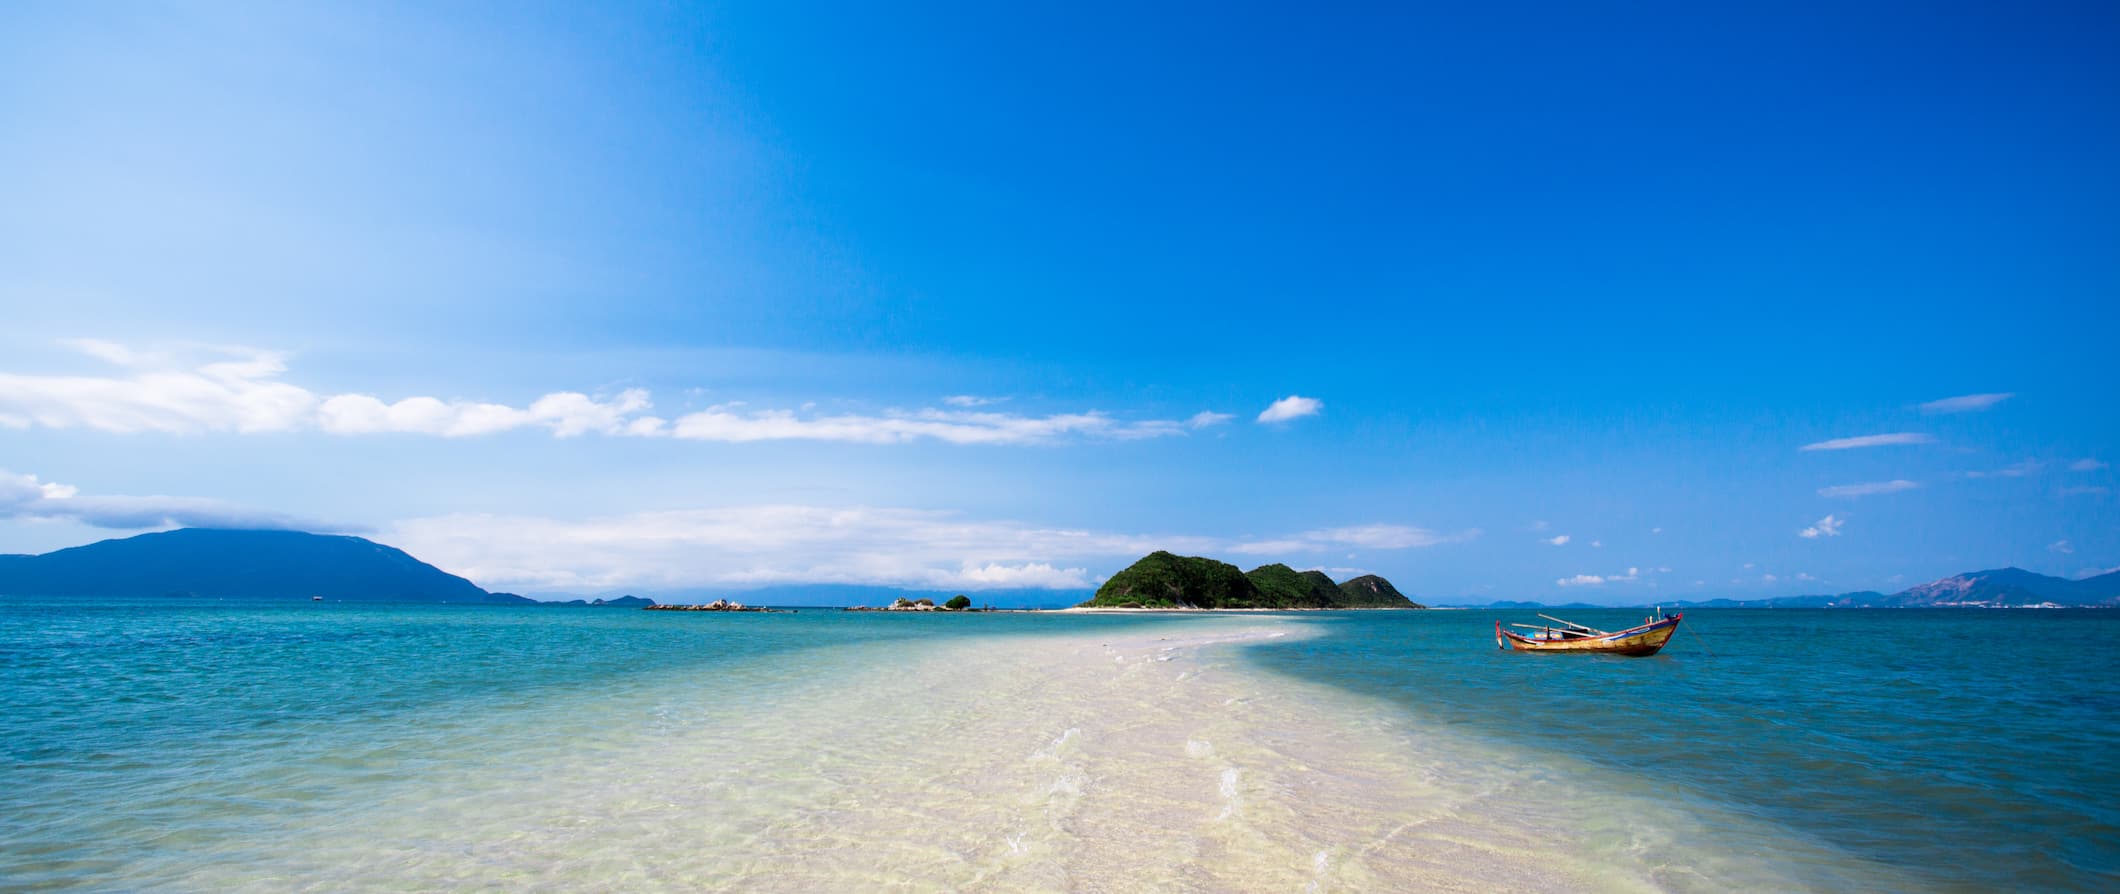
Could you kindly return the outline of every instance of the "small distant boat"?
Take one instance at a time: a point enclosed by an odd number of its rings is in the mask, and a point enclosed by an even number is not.
[[[314,602],[319,602],[323,601],[323,597],[320,595],[313,595],[310,600]]]
[[[1503,629],[1503,622],[1496,621],[1496,641],[1499,648],[1521,651],[1581,652],[1636,656],[1654,655],[1674,636],[1683,614],[1662,615],[1660,609],[1640,626],[1614,632],[1605,631],[1542,614],[1537,616],[1553,623],[1541,625],[1531,624],[1511,624],[1507,626],[1532,629],[1532,634],[1522,634]]]

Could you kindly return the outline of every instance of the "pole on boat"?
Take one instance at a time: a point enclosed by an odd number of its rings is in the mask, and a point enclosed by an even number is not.
[[[1604,635],[1608,632],[1543,614],[1538,614],[1537,616],[1549,620],[1554,621],[1569,628],[1595,634]]]

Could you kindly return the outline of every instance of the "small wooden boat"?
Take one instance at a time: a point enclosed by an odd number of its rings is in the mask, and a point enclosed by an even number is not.
[[[1511,624],[1507,626],[1529,628],[1536,632],[1523,634],[1503,629],[1503,622],[1496,621],[1496,641],[1499,648],[1521,651],[1602,653],[1629,656],[1649,656],[1663,648],[1676,633],[1683,614],[1663,615],[1659,613],[1645,620],[1642,625],[1614,632],[1600,630],[1542,614],[1537,615],[1552,623],[1543,625]]]

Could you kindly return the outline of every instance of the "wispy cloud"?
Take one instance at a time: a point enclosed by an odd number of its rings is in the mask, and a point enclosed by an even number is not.
[[[869,444],[893,444],[928,439],[954,444],[1012,445],[1057,443],[1071,436],[1123,440],[1163,437],[1183,434],[1181,423],[1165,420],[1123,422],[1098,411],[1032,417],[1000,413],[930,409],[888,412],[878,415],[856,414],[809,416],[786,410],[746,411],[724,405],[681,416],[665,425],[656,419],[626,432],[631,435],[733,443],[781,440],[806,440]]]
[[[944,403],[951,406],[968,408],[984,406],[1009,400],[1009,397],[991,397],[965,394],[948,396],[943,399]]]
[[[1814,524],[1799,531],[1797,536],[1808,539],[1815,539],[1823,537],[1839,537],[1845,521],[1830,513]]]
[[[1609,583],[1620,583],[1638,581],[1641,575],[1639,567],[1629,567],[1624,574],[1603,575],[1591,574],[1578,574],[1571,577],[1556,579],[1556,585],[1564,587],[1587,586],[1599,586]]]
[[[282,380],[287,368],[283,353],[243,348],[197,348],[176,352],[141,352],[110,342],[74,339],[68,346],[121,369],[114,375],[41,375],[0,373],[0,427],[82,428],[117,433],[161,432],[178,434],[316,431],[338,435],[411,434],[458,438],[535,428],[563,438],[592,434],[737,443],[778,440],[808,440],[887,445],[924,440],[970,445],[1052,444],[1077,439],[1127,440],[1173,436],[1228,417],[1206,413],[1189,420],[1123,420],[1095,410],[1034,416],[967,409],[1000,399],[960,395],[945,401],[953,407],[819,415],[810,410],[750,409],[734,402],[668,419],[650,414],[649,392],[632,388],[604,397],[569,391],[548,393],[520,407],[504,403],[419,396],[391,400],[360,393],[324,395]]]
[[[236,506],[221,501],[194,497],[105,495],[82,495],[75,486],[40,481],[36,475],[18,474],[0,468],[0,519],[51,519],[72,521],[103,529],[136,530],[176,527],[193,527],[357,532],[360,528]]]
[[[2088,486],[2072,486],[2060,488],[2056,491],[2057,495],[2063,497],[2093,495],[2102,495],[2109,492],[2108,487],[2097,485]]]
[[[2107,463],[2094,458],[2084,458],[2072,462],[2068,468],[2072,471],[2086,472],[2100,470],[2108,467]]]
[[[1205,411],[1201,411],[1186,420],[1185,424],[1187,428],[1196,430],[1225,424],[1235,419],[1234,414]]]
[[[2112,567],[2092,567],[2081,569],[2075,575],[2076,579],[2085,579],[2111,573],[2120,572],[2120,566],[2114,566]]]
[[[1951,397],[1922,403],[1919,408],[1926,413],[1956,413],[1986,410],[2014,396],[2014,393],[1983,393]]]
[[[2069,540],[2064,538],[2048,545],[2048,550],[2055,553],[2064,555],[2073,553],[2074,549]]]
[[[2045,466],[2043,462],[2028,459],[1994,471],[1972,471],[1965,473],[1966,477],[1975,479],[1986,478],[2017,478],[2031,476],[2041,471]]]
[[[1833,439],[1804,445],[1800,450],[1805,451],[1838,450],[1885,446],[1926,444],[1935,442],[1933,436],[1924,433],[1906,432],[1898,432]]]
[[[1379,549],[1397,549],[1420,548],[1472,540],[1481,534],[1478,528],[1449,533],[1438,532],[1425,528],[1387,524],[1370,525],[1313,530],[1286,537],[1246,541],[1233,544],[1226,548],[1227,552],[1244,555],[1269,555],[1354,548]]]
[[[1317,399],[1295,395],[1291,395],[1274,402],[1257,416],[1256,421],[1260,423],[1280,423],[1320,413],[1322,409],[1322,402]]]
[[[1869,482],[1825,487],[1818,489],[1817,493],[1821,496],[1831,498],[1852,498],[1871,495],[1899,492],[1919,487],[1918,482],[1902,479],[1895,479],[1889,481]]]
[[[1572,539],[1570,535],[1563,534],[1544,539],[1544,542],[1554,546],[1561,546],[1567,544]]]

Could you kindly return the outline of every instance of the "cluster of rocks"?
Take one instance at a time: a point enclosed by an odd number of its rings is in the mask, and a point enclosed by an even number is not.
[[[922,612],[945,611],[978,611],[971,607],[969,598],[960,594],[939,607],[931,598],[910,599],[903,597],[897,598],[891,605],[882,607],[856,606],[845,607],[845,611],[913,611]]]
[[[760,606],[749,606],[723,599],[718,599],[712,603],[702,604],[655,604],[644,606],[645,610],[686,611],[753,612],[774,612],[776,609]]]

